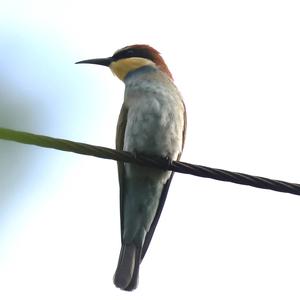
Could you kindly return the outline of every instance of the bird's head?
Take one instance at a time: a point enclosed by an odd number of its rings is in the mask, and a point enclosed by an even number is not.
[[[142,44],[128,46],[116,51],[111,57],[105,58],[101,58],[85,60],[76,63],[86,63],[102,65],[109,67],[114,74],[121,80],[124,80],[128,73],[138,69],[142,67],[150,65],[158,67],[162,71],[172,80],[172,75],[164,61],[159,52],[150,46]]]

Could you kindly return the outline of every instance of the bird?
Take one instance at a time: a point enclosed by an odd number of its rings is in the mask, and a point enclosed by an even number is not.
[[[186,109],[180,92],[174,83],[173,77],[160,53],[152,47],[146,44],[135,44],[118,49],[111,57],[84,60],[77,62],[107,66],[125,85],[124,99],[118,119],[116,137],[116,149],[135,153],[164,158],[170,161],[180,159],[183,149],[186,132]],[[173,172],[129,163],[118,162],[118,171],[120,195],[120,210],[121,248],[118,263],[113,279],[116,287],[126,291],[131,291],[137,288],[138,282],[140,265],[147,251],[161,214],[173,176]]]

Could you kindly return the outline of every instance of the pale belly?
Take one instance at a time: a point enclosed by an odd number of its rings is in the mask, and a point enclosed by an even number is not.
[[[172,159],[177,159],[178,156],[182,149],[184,120],[183,109],[183,104],[175,99],[161,99],[158,97],[152,97],[148,99],[145,97],[144,99],[140,99],[134,103],[132,103],[128,112],[126,129],[124,139],[124,150],[128,151],[132,151],[161,156],[167,156]]]

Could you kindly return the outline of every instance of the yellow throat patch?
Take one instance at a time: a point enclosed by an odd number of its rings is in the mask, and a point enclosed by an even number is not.
[[[150,60],[145,58],[137,57],[129,57],[131,58],[126,58],[122,59],[112,62],[109,66],[111,70],[122,82],[128,73],[128,72],[133,71],[141,67],[149,65],[156,65]]]

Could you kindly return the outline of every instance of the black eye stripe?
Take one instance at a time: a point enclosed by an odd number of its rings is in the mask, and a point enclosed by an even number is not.
[[[134,55],[134,51],[132,49],[128,49],[127,51],[126,49],[126,54],[130,56],[130,55]]]
[[[116,61],[120,59],[128,58],[133,57],[139,57],[148,59],[153,60],[153,56],[149,53],[148,49],[140,48],[138,49],[125,49],[118,52],[113,55],[113,60]]]

